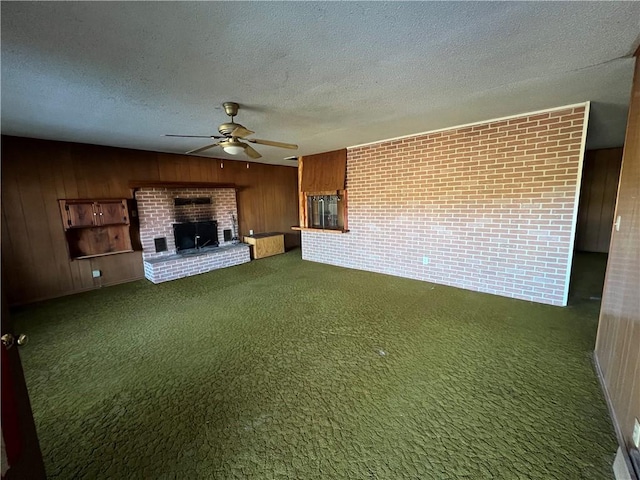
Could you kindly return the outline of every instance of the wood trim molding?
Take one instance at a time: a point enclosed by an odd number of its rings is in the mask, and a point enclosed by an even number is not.
[[[307,227],[292,226],[291,229],[297,231],[308,231],[320,233],[325,233],[342,234],[347,233],[350,231],[348,229],[344,230],[330,229],[323,229]]]
[[[238,190],[242,189],[235,184],[229,183],[199,182],[171,181],[157,181],[133,180],[129,182],[129,188],[133,189],[144,188],[151,188],[155,187],[162,188],[232,188]]]
[[[298,158],[298,193],[299,211],[298,209],[299,217],[299,226],[302,227],[307,225],[307,219],[306,198],[302,189],[302,178],[304,166],[303,163],[302,158]]]
[[[620,449],[629,473],[633,476],[629,480],[639,480],[637,476],[635,476],[635,471],[630,458],[629,453],[626,447],[623,433],[618,422],[616,414],[610,394],[602,372],[597,354],[594,350],[592,357],[597,378],[599,382],[604,395],[609,413]]]
[[[338,190],[336,191],[315,192],[313,193],[299,191],[299,205],[300,209],[299,212],[300,222],[299,226],[292,227],[293,230],[302,230],[325,231],[344,233],[348,232],[348,209],[347,190]],[[311,196],[316,196],[318,195],[322,196],[327,195],[337,195],[342,197],[342,201],[340,204],[342,223],[343,227],[341,230],[329,229],[323,229],[311,227],[308,227],[308,198]]]
[[[345,190],[329,190],[325,191],[312,191],[304,192],[306,195],[311,196],[335,195],[339,195],[339,193]]]

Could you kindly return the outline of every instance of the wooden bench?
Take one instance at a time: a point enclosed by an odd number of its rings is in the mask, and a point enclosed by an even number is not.
[[[284,253],[284,233],[271,232],[269,233],[261,233],[243,237],[243,241],[251,246],[251,255],[252,259],[257,259],[279,254]]]

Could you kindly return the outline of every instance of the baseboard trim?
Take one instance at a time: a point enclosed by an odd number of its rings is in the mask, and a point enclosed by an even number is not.
[[[103,287],[107,287],[124,284],[125,283],[130,283],[136,281],[145,279],[144,273],[143,275],[135,277],[128,278],[110,282],[106,282],[99,285],[95,286],[95,288],[91,288],[90,290],[98,289]]]
[[[128,278],[111,282],[80,288],[59,293],[35,298],[9,304],[10,308],[25,306],[45,301],[63,297],[77,294],[100,289],[100,288],[113,286],[145,279],[144,275],[141,276]]]
[[[627,465],[624,458],[624,454],[621,447],[618,447],[616,456],[613,465],[613,471],[615,480],[635,480]]]
[[[616,416],[611,399],[599,362],[596,352],[594,350],[592,357],[596,374],[605,398],[611,420],[613,424],[619,446],[618,452],[622,454],[621,457],[623,460],[629,475],[628,480],[640,480],[636,475],[628,452],[626,446],[623,435]],[[619,461],[618,456],[616,456],[616,461]],[[621,477],[620,480],[622,480],[626,477]],[[615,479],[618,479],[617,474]]]

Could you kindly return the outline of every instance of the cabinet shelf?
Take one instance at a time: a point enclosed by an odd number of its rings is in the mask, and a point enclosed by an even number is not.
[[[69,254],[72,259],[84,259],[99,256],[130,252],[133,251],[131,239],[129,213],[126,199],[102,199],[98,200],[72,199],[61,199],[59,203],[66,238],[69,249]]]

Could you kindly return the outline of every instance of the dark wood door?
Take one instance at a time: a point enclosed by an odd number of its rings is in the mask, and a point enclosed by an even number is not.
[[[17,345],[8,348],[0,344],[2,373],[1,414],[2,431],[9,468],[3,478],[7,480],[28,479],[38,480],[46,478],[45,470],[22,367]],[[4,293],[2,292],[2,308],[1,327],[2,335],[9,334],[17,336],[13,330]]]
[[[126,224],[128,221],[126,202],[121,200],[111,202],[107,201],[101,201],[95,205],[98,213],[99,221],[100,225]]]
[[[608,253],[614,219],[614,211],[622,160],[622,148],[607,149],[587,151],[585,157],[578,213],[576,240],[576,250],[582,251]]]

